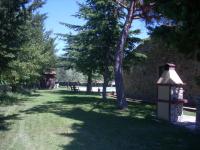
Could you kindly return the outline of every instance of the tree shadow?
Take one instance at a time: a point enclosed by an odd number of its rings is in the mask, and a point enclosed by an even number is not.
[[[62,89],[58,89],[60,90],[53,90],[52,93],[64,95],[98,95],[100,94],[97,92],[92,92],[89,94],[87,92],[83,91],[78,91],[74,92],[76,91],[71,91],[67,89],[66,90]]]
[[[50,92],[59,93],[63,93],[61,94],[65,96],[61,96],[61,100],[57,101],[53,101],[47,102],[41,105],[38,105],[34,107],[24,111],[21,112],[25,113],[29,113],[27,114],[36,113],[47,113],[47,112],[51,113],[68,109],[69,105],[71,107],[77,106],[86,105],[92,106],[90,107],[94,109],[97,108],[102,108],[108,104],[102,103],[102,105],[99,105],[99,102],[101,102],[101,98],[99,96],[93,95],[87,95],[83,93],[75,94],[70,92],[62,91],[64,90],[60,90],[58,91],[52,91]],[[111,111],[115,109],[115,107],[111,105],[113,102],[112,103],[110,98],[109,100],[108,98],[109,102],[110,100],[108,109]],[[68,93],[70,93],[71,94],[66,94]],[[47,92],[49,92],[48,90]],[[65,94],[63,94],[64,92]],[[106,110],[106,107],[105,108]]]
[[[41,95],[37,90],[23,89],[19,90],[18,92],[16,92],[25,96],[32,97],[37,97]]]
[[[12,94],[13,95],[5,94],[1,94],[0,97],[0,105],[4,106],[9,105],[17,104],[25,100],[24,96],[22,99],[22,97],[18,97]]]
[[[107,103],[97,103],[100,99],[99,97],[91,96],[79,95],[67,95],[62,97],[62,100],[52,102],[48,102],[42,105],[39,105],[27,110],[23,111],[25,113],[52,113],[64,118],[70,118],[79,122],[74,122],[70,130],[66,129],[66,131],[58,135],[66,137],[73,139],[70,143],[66,145],[60,145],[60,148],[68,150],[87,150],[101,150],[99,149],[110,150],[112,149],[117,150],[146,150],[151,149],[156,150],[160,149],[164,150],[191,149],[199,149],[195,147],[198,145],[199,140],[199,136],[193,134],[182,128],[175,127],[168,123],[160,121],[160,122],[155,121],[154,112],[154,108],[147,105],[141,104],[131,103],[128,110],[117,110],[112,99]]]
[[[10,129],[9,127],[12,125],[14,120],[20,120],[19,116],[20,115],[16,114],[5,116],[0,114],[0,131],[6,131]]]
[[[30,101],[31,99],[31,97],[36,97],[40,95],[39,93],[34,93],[30,94],[26,93],[25,95],[20,93],[11,93],[10,92],[6,93],[0,94],[0,109],[2,108],[7,109],[12,105],[20,105],[24,102],[28,100]],[[10,130],[10,126],[14,123],[15,120],[20,120],[19,114],[5,115],[0,112],[0,131],[3,131]],[[26,96],[30,95],[29,96],[29,97]]]
[[[30,94],[26,93],[27,94],[23,93],[25,94],[19,93],[2,93],[4,94],[0,94],[0,106],[6,106],[10,105],[19,104],[25,101],[30,100],[31,100],[31,98],[40,96],[40,94],[38,93],[28,93]]]
[[[127,117],[121,116],[116,116],[111,114],[99,113],[92,111],[87,111],[77,108],[70,111],[61,112],[57,112],[57,114],[63,117],[71,118],[77,120],[84,122],[82,123],[76,123],[72,126],[71,133],[70,131],[60,134],[61,135],[66,137],[70,137],[74,140],[70,144],[60,146],[64,149],[77,150],[77,149],[86,150],[103,150],[101,149],[108,150],[112,149],[119,150],[135,150],[164,149],[189,149],[195,149],[198,143],[198,137],[189,133],[183,129],[175,127],[166,123],[158,123],[154,121],[149,118],[140,119],[136,117],[132,117],[128,116]]]

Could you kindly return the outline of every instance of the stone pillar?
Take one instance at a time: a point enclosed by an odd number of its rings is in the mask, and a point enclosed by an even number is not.
[[[196,129],[200,131],[200,97],[199,95],[196,99],[196,109],[197,107],[196,116]]]

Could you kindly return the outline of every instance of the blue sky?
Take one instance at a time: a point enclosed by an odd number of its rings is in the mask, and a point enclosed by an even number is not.
[[[70,31],[69,29],[60,24],[60,22],[63,22],[72,24],[76,24],[78,25],[83,24],[83,20],[78,19],[72,16],[73,15],[77,12],[78,12],[78,8],[77,1],[80,2],[84,2],[84,0],[46,0],[46,4],[40,10],[41,13],[47,13],[48,18],[47,18],[45,22],[45,26],[46,30],[52,30],[54,34],[59,33],[69,33]],[[137,29],[141,29],[141,33],[138,37],[145,38],[149,35],[147,35],[144,23],[139,21],[135,21],[134,23],[133,21],[133,27]],[[62,50],[64,48],[65,42],[61,40],[57,39],[56,42],[57,46],[56,47],[58,50],[57,54],[60,55],[63,53]]]

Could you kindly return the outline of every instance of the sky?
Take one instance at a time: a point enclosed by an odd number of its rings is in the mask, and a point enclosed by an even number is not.
[[[47,18],[45,22],[45,26],[46,30],[50,30],[54,33],[51,35],[55,38],[57,33],[61,33],[61,34],[73,32],[71,30],[64,26],[59,23],[61,22],[73,24],[80,25],[84,23],[84,21],[74,17],[73,15],[77,12],[79,8],[78,7],[77,2],[84,2],[84,0],[46,0],[46,3],[40,10],[41,13],[46,13],[48,18]],[[141,34],[138,36],[141,38],[146,38],[148,37],[144,22],[138,21],[136,21],[132,23],[133,29],[138,29],[138,27],[141,31]],[[62,55],[63,53],[62,49],[64,48],[66,43],[60,39],[58,37],[56,40],[56,49],[58,50],[57,55]]]

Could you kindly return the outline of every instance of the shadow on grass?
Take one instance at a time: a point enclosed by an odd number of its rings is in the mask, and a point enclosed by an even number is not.
[[[80,108],[75,108],[69,111],[56,112],[56,114],[60,116],[77,120],[81,121],[83,123],[74,123],[70,131],[59,135],[66,137],[70,137],[74,140],[70,144],[61,146],[62,149],[66,150],[70,149],[71,150],[103,150],[101,149],[108,150],[114,149],[115,150],[150,150],[148,149],[157,150],[161,150],[194,149],[198,149],[198,142],[199,136],[193,135],[189,132],[184,129],[175,127],[165,122],[156,122],[152,120],[153,118],[148,115],[145,118],[141,119],[136,116],[138,112],[143,113],[138,110],[134,111],[137,113],[133,116],[117,116],[113,114],[107,113],[101,113],[93,111],[86,111]],[[147,114],[143,114],[144,116]]]
[[[98,97],[89,97],[86,95],[83,96],[79,95],[69,95],[67,96],[63,96],[62,99],[64,100],[48,102],[41,105],[38,105],[34,107],[24,111],[21,112],[29,114],[36,113],[53,113],[59,111],[64,111],[69,109],[69,107],[72,108],[76,105],[87,105],[85,104],[91,105],[91,107],[96,105],[96,102],[100,100]]]
[[[9,116],[4,116],[0,114],[0,131],[5,131],[9,130],[10,125],[12,125],[14,120],[19,120],[20,119],[18,114],[8,115]]]
[[[78,108],[70,111],[58,113],[57,114],[61,116],[78,120],[84,123],[75,123],[72,127],[72,131],[67,133],[59,134],[66,137],[70,137],[74,140],[68,145],[62,145],[61,148],[68,150],[68,149],[73,150],[94,150],[110,150],[112,149],[117,150],[146,150],[153,149],[151,150],[162,149],[167,149],[165,150],[173,149],[188,148],[191,143],[187,138],[192,136],[186,132],[180,129],[176,129],[171,126],[167,124],[160,124],[153,121],[149,119],[144,119],[125,117],[121,117],[113,115],[101,113],[93,112],[88,112]],[[193,141],[195,139],[193,136]]]
[[[10,105],[17,104],[25,100],[25,98],[20,96],[16,96],[16,94],[1,94],[0,97],[0,106],[3,105]]]
[[[36,90],[32,89],[22,89],[17,92],[17,93],[25,96],[34,97],[40,96],[42,94],[38,94],[40,93]]]
[[[66,90],[64,89],[60,90],[53,90],[52,93],[66,95],[64,94],[70,95],[99,95],[98,92],[92,92],[89,94],[87,92],[83,91],[76,91],[78,92],[68,90],[67,88]]]
[[[24,94],[20,93],[14,93],[8,92],[10,93],[0,94],[0,106],[5,106],[10,105],[23,103],[21,102],[25,101],[30,100],[31,97],[37,97],[41,95],[38,93],[28,93],[30,94],[26,93],[27,94],[23,93]]]
[[[66,145],[60,145],[61,149],[72,150],[103,150],[148,150],[150,149],[155,150],[169,150],[186,149],[190,150],[199,148],[195,147],[199,144],[199,136],[191,133],[184,129],[175,127],[165,122],[157,122],[153,120],[155,119],[152,115],[154,111],[154,108],[148,105],[138,104],[134,103],[130,104],[129,109],[124,111],[116,110],[113,100],[109,100],[109,103],[96,103],[101,100],[99,97],[91,96],[87,96],[79,94],[73,94],[69,93],[72,95],[66,95],[62,97],[62,100],[52,102],[48,102],[42,105],[37,106],[22,112],[30,114],[31,113],[52,113],[64,118],[69,118],[80,122],[74,122],[71,128],[63,133],[59,134],[61,136],[68,137],[72,139],[70,143]],[[62,91],[54,91],[63,95]]]

